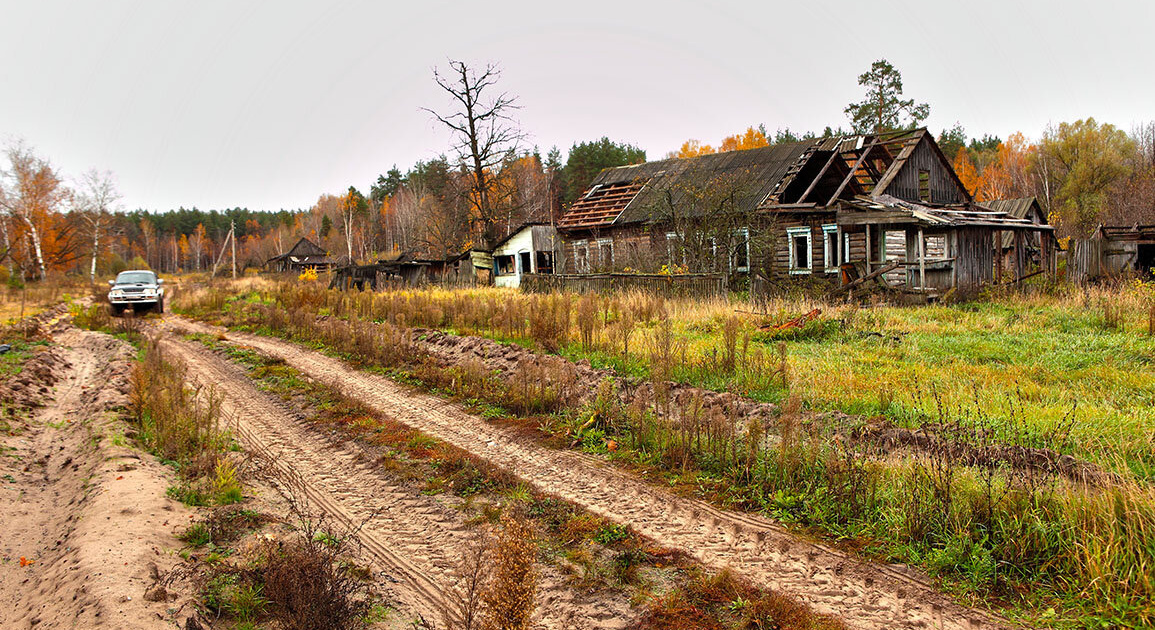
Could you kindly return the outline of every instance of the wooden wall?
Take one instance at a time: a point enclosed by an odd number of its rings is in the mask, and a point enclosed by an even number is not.
[[[951,204],[962,203],[966,197],[949,170],[951,166],[943,162],[939,152],[925,138],[920,140],[914,151],[884,192],[895,197],[916,203],[920,202],[919,177],[919,170],[929,171],[929,182],[930,202],[937,204]]]
[[[829,213],[780,213],[775,216],[775,221],[764,228],[773,231],[769,249],[769,260],[762,261],[772,277],[784,278],[788,277],[807,278],[827,278],[836,279],[840,276],[836,273],[826,274],[824,259],[824,238],[822,226],[835,223],[834,212]],[[811,274],[790,274],[789,258],[791,245],[788,236],[789,228],[808,227],[811,231]],[[862,241],[863,252],[865,246]]]
[[[981,287],[994,283],[994,265],[995,261],[994,240],[994,231],[989,228],[959,228],[948,235],[948,254],[955,259],[954,264],[958,291],[965,295],[975,294]]]

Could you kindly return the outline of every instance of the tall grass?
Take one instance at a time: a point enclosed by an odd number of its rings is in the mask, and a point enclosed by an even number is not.
[[[1150,405],[1155,379],[1148,368],[1155,348],[1143,329],[1150,311],[1143,286],[1033,296],[1009,295],[970,305],[913,309],[771,302],[765,318],[741,318],[725,303],[665,302],[644,296],[528,296],[495,290],[340,293],[309,287],[284,286],[229,303],[233,320],[326,345],[383,367],[408,366],[430,385],[465,395],[504,402],[499,394],[520,389],[522,415],[566,408],[569,397],[560,392],[561,373],[523,371],[504,384],[479,365],[441,366],[424,355],[413,342],[414,328],[440,328],[510,340],[615,367],[624,374],[646,377],[653,386],[653,401],[623,406],[608,382],[588,409],[573,415],[568,430],[582,447],[605,451],[608,437],[623,445],[618,454],[693,482],[722,499],[851,541],[873,554],[917,564],[962,582],[975,592],[1053,606],[1045,598],[1058,598],[1076,615],[1152,623],[1155,597],[1155,499],[1148,481],[1155,469],[1155,419]],[[980,464],[959,458],[953,446],[960,441],[980,450],[989,446],[1052,449],[1098,462],[1121,475],[1106,487],[1070,482],[1044,470],[1029,473],[995,462]],[[946,444],[900,457],[848,439],[844,428],[817,423],[813,408],[883,416],[903,427],[955,428]],[[783,409],[775,425],[750,422],[720,410],[705,412],[700,398],[668,396],[668,380],[687,382],[777,401]],[[784,334],[761,325],[788,319],[819,307],[823,316]],[[1021,591],[1030,582],[1046,588]]]
[[[186,384],[186,369],[182,363],[168,359],[159,344],[149,340],[142,361],[135,366],[131,379],[130,402],[131,417],[137,428],[137,437],[151,453],[175,465],[182,483],[169,491],[178,499],[194,505],[236,503],[242,499],[242,488],[236,464],[227,455],[232,439],[221,425],[219,400],[209,391],[194,390]]]

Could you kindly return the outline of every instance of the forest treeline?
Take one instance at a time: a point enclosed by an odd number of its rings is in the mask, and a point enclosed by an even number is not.
[[[608,137],[573,143],[564,157],[556,146],[545,153],[522,147],[525,137],[508,116],[517,101],[503,93],[494,95],[500,74],[494,65],[475,69],[462,62],[450,62],[449,71],[434,78],[450,97],[448,109],[429,112],[456,134],[452,151],[402,170],[395,165],[372,181],[321,194],[310,208],[256,212],[245,208],[123,211],[112,173],[91,170],[73,181],[20,140],[6,146],[0,175],[0,276],[14,283],[61,273],[108,274],[130,267],[149,267],[165,273],[211,269],[235,225],[238,266],[253,267],[288,249],[301,237],[313,239],[334,255],[364,262],[402,252],[434,259],[497,240],[526,221],[555,221],[603,168],[646,162],[646,150]],[[1004,139],[989,135],[970,137],[960,124],[939,132],[936,139],[964,184],[978,201],[1036,196],[1063,236],[1086,235],[1099,224],[1155,223],[1155,121],[1125,131],[1089,118],[1047,126],[1035,140],[1019,132]],[[712,145],[692,138],[664,157],[686,157],[831,136],[915,128],[929,115],[929,105],[902,98],[901,75],[882,59],[858,78],[865,91],[863,100],[845,107],[850,128],[798,133],[784,127],[772,132],[764,125],[751,126]]]

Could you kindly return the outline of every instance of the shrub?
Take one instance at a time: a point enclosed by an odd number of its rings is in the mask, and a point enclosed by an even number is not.
[[[528,627],[533,610],[537,584],[537,574],[535,564],[537,550],[530,527],[523,519],[507,516],[502,519],[502,529],[492,550],[492,578],[481,598],[485,605],[484,627],[488,630],[521,630]]]

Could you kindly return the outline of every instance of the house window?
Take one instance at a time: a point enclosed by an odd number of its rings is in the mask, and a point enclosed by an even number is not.
[[[919,199],[924,202],[930,202],[930,171],[926,169],[918,169],[918,185]]]
[[[838,230],[837,225],[831,224],[822,226],[823,236],[824,266],[826,273],[836,273],[840,264],[838,248]]]
[[[750,266],[750,249],[749,228],[740,228],[735,231],[735,246],[732,261],[732,266],[735,271],[741,273],[745,273],[749,272]]]
[[[588,241],[584,240],[579,240],[574,242],[575,269],[577,273],[589,273],[590,266]]]
[[[515,262],[515,257],[512,255],[500,255],[494,257],[497,276],[498,275],[513,275],[516,273]]]
[[[536,254],[536,267],[537,273],[546,274],[553,274],[553,260],[554,256],[553,252],[545,251],[538,251]]]
[[[787,228],[789,251],[789,274],[811,274],[811,259],[812,243],[811,228],[807,227]]]
[[[925,251],[927,259],[939,259],[946,258],[946,237],[943,235],[927,235],[925,238]]]
[[[598,239],[597,242],[599,256],[598,261],[599,269],[606,270],[612,270],[614,263],[613,239]]]
[[[680,235],[676,232],[666,232],[666,242],[668,262],[669,266],[681,265],[685,265],[685,253],[682,244]]]

